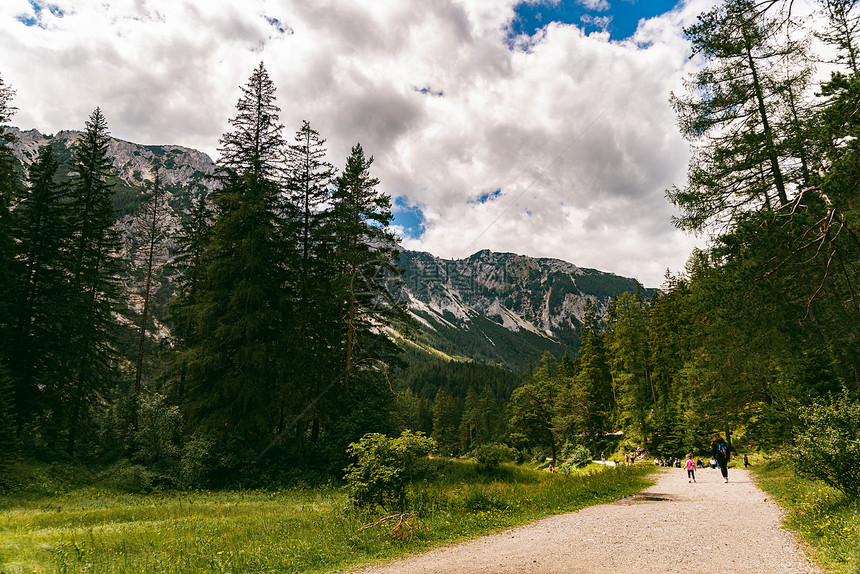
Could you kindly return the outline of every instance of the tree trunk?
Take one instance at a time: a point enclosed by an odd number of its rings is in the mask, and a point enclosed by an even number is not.
[[[159,173],[156,168],[153,187],[152,208],[151,217],[147,225],[148,241],[148,246],[145,275],[146,278],[143,297],[144,303],[139,335],[134,394],[133,416],[132,425],[135,431],[138,427],[138,404],[141,391],[143,362],[152,287],[155,249],[158,235],[158,199]]]
[[[773,135],[765,105],[764,96],[757,69],[752,53],[750,43],[745,32],[744,37],[746,44],[746,53],[748,62],[753,79],[753,84],[760,116],[764,131],[767,149],[767,154],[770,160],[771,167],[774,178],[774,182],[780,202],[780,206],[788,205],[788,200],[784,182],[775,147]]]

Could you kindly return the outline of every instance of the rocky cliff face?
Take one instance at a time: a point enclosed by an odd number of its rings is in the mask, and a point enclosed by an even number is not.
[[[214,173],[215,164],[207,154],[199,151],[174,145],[154,146],[145,146],[111,138],[108,151],[119,179],[131,186],[140,186],[146,181],[152,181],[155,167],[160,168],[162,184],[168,188],[183,187],[194,181],[203,181],[206,175]],[[13,148],[16,158],[26,167],[37,158],[40,148],[51,143],[60,158],[70,157],[72,146],[82,133],[77,131],[61,131],[54,135],[45,135],[35,130],[21,131],[15,127],[7,130],[16,137],[17,141]]]
[[[542,259],[508,253],[495,253],[485,249],[463,260],[444,260],[422,252],[403,251],[400,255],[400,266],[403,271],[403,286],[399,295],[408,303],[410,313],[422,325],[425,342],[438,349],[451,349],[455,354],[460,347],[470,349],[469,356],[503,364],[510,367],[523,367],[528,360],[547,350],[559,355],[566,351],[574,352],[579,344],[580,328],[586,303],[590,299],[599,316],[604,313],[613,295],[642,288],[636,280],[577,266],[557,259]]]

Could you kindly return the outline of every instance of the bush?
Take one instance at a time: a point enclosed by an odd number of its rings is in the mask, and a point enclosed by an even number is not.
[[[185,488],[207,486],[207,476],[210,470],[214,441],[203,433],[194,433],[182,446],[178,482],[178,487]]]
[[[568,461],[573,468],[582,468],[588,465],[592,460],[592,455],[590,450],[586,447],[582,445],[578,445],[571,450],[567,456]]]
[[[350,503],[358,507],[370,507],[379,506],[387,510],[405,511],[407,486],[413,477],[416,460],[427,456],[436,446],[436,442],[420,433],[407,430],[403,432],[399,438],[392,438],[376,433],[365,434],[358,442],[350,444],[347,451],[350,456],[357,458],[356,462],[347,467],[345,478],[348,484],[348,495]]]
[[[819,401],[800,413],[801,431],[795,438],[795,446],[791,452],[791,458],[795,471],[799,476],[819,480],[844,493],[849,497],[860,498],[860,416],[860,404],[851,400],[846,392],[826,403]]]
[[[519,454],[517,450],[504,444],[496,443],[488,443],[477,447],[471,452],[471,457],[481,464],[489,468],[493,468],[498,467],[501,462],[511,462],[517,460]]]

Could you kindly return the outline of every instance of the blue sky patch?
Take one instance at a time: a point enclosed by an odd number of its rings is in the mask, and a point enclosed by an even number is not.
[[[264,16],[268,23],[280,33],[283,34],[291,35],[295,32],[289,27],[282,23],[279,19],[272,17]]]
[[[475,199],[470,199],[467,203],[474,205],[479,204],[483,204],[489,201],[491,201],[501,196],[502,192],[500,188],[490,192],[483,193]]]
[[[552,22],[577,25],[587,33],[604,30],[609,32],[611,40],[622,40],[633,35],[641,19],[646,19],[668,12],[676,6],[680,0],[559,0],[554,4],[547,0],[534,3],[520,3],[515,10],[516,15],[511,32],[513,36],[524,34],[532,35]]]
[[[33,10],[32,15],[26,14],[17,15],[16,19],[20,22],[29,27],[35,27],[44,28],[42,21],[42,12],[45,8],[54,16],[61,19],[65,14],[62,9],[55,5],[35,0],[28,0]]]
[[[29,27],[33,27],[38,25],[39,23],[35,16],[20,15],[16,17],[18,21]]]
[[[410,206],[405,196],[400,196],[395,199],[393,209],[393,218],[392,225],[402,226],[404,238],[413,239],[419,238],[425,232],[424,215],[421,209],[416,205]]]
[[[444,91],[440,90],[435,90],[429,87],[419,88],[413,85],[413,90],[417,92],[425,95],[429,95],[437,97],[444,97]]]

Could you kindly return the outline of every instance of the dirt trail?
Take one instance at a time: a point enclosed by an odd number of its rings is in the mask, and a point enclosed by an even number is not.
[[[506,573],[552,573],[635,574],[666,573],[811,574],[820,572],[807,559],[790,534],[782,528],[779,508],[754,484],[746,471],[730,468],[730,482],[725,485],[718,470],[705,469],[696,471],[697,484],[690,484],[683,469],[664,469],[657,475],[658,483],[634,497],[610,504],[590,507],[577,512],[548,518],[529,525],[391,563],[359,570],[355,574]]]

